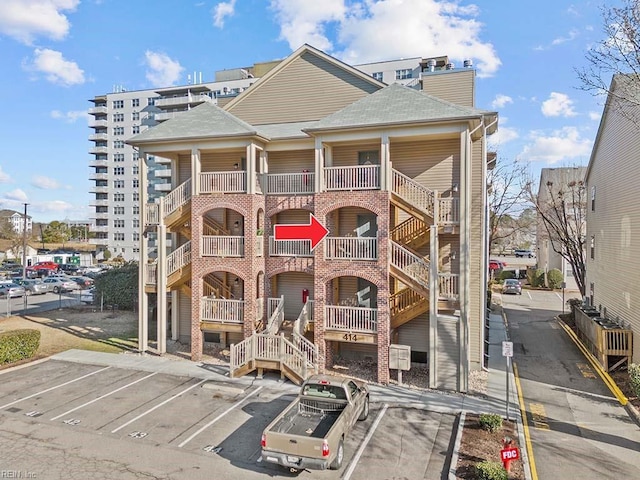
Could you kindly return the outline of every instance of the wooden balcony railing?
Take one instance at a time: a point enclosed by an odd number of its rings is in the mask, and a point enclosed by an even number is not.
[[[439,198],[438,223],[445,225],[456,225],[460,223],[459,214],[459,198]]]
[[[244,257],[244,237],[240,236],[201,236],[201,255],[204,257]]]
[[[303,172],[300,173],[267,174],[263,176],[263,184],[262,191],[268,195],[280,195],[313,194],[315,183],[315,173],[311,172]]]
[[[354,190],[373,190],[380,189],[380,165],[357,165],[359,166],[324,167],[325,187],[327,191]]]
[[[150,263],[145,264],[144,268],[145,280],[145,284],[150,285],[157,285],[157,262]]]
[[[217,193],[244,193],[247,191],[246,184],[246,171],[232,171],[230,172],[202,172],[200,175],[200,194]]]
[[[459,300],[459,274],[445,273],[441,273],[438,275],[439,283],[439,298],[443,299],[454,300]]]
[[[426,187],[407,176],[396,170],[392,170],[392,191],[401,198],[427,213],[429,215],[433,216],[434,208],[434,192]]]
[[[310,242],[306,240],[280,240],[276,241],[273,236],[269,236],[269,256],[284,256],[307,257],[313,257],[310,246]]]
[[[325,239],[325,258],[330,259],[368,260],[377,260],[378,256],[378,242],[376,237],[329,237]]]
[[[348,332],[377,333],[377,309],[373,308],[353,307],[330,305],[325,307],[325,329],[332,330],[336,330]]]
[[[428,260],[422,258],[398,244],[390,240],[390,263],[395,267],[404,272],[417,282],[426,288],[429,288],[429,271],[430,265]]]
[[[240,324],[244,322],[244,300],[222,299],[217,299],[205,297],[201,299],[200,319],[204,322],[211,321],[227,323]]]
[[[160,204],[156,203],[149,203],[145,205],[145,225],[158,225],[160,222]]]

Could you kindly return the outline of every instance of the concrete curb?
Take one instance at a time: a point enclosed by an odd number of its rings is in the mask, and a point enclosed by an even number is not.
[[[455,439],[454,444],[449,471],[448,480],[456,480],[457,470],[457,466],[459,455],[458,455],[464,424],[466,417],[466,412],[462,411],[459,417],[457,424],[457,430]]]

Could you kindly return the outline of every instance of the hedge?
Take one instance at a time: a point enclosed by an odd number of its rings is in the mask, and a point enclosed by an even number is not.
[[[629,375],[630,384],[636,396],[640,396],[640,365],[632,363],[629,367],[628,373]]]
[[[0,365],[8,364],[33,357],[38,350],[41,334],[39,330],[31,329],[20,329],[17,330],[0,333]]]
[[[489,461],[482,461],[476,465],[476,470],[478,480],[508,480],[508,474],[501,463]]]
[[[549,288],[554,289],[560,288],[562,283],[564,280],[562,273],[559,269],[551,269],[547,274],[547,279]]]

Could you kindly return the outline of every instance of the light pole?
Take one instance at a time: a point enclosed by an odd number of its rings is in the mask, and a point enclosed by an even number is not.
[[[22,263],[23,269],[22,275],[23,279],[26,279],[26,242],[27,220],[27,208],[28,204],[24,202],[23,232],[22,233]]]

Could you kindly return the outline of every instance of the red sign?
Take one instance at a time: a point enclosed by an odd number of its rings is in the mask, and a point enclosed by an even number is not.
[[[319,222],[313,214],[310,214],[310,224],[306,225],[301,224],[279,225],[274,225],[274,238],[276,241],[281,240],[309,240],[311,243],[311,249],[312,251],[323,238],[328,234],[328,230]]]
[[[516,447],[511,447],[503,449],[500,452],[502,461],[515,460],[519,459],[519,449]]]

